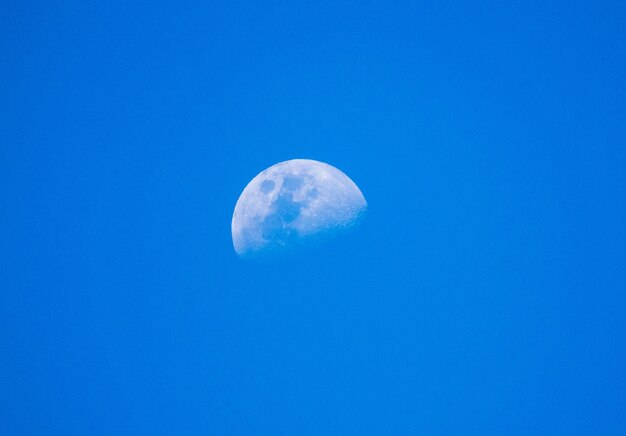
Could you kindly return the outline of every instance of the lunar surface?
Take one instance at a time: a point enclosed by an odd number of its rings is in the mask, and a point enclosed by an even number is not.
[[[342,172],[333,166],[315,160],[295,159],[276,164],[261,172],[245,187],[236,204],[231,226],[234,249],[240,257],[272,249],[291,247],[316,236],[350,227],[358,221],[367,208],[367,202],[356,184]]]

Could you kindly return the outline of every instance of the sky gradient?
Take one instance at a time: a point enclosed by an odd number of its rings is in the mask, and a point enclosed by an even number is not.
[[[624,2],[239,2],[7,2],[0,13],[0,429],[2,435],[309,435],[328,434],[523,435],[623,435],[626,430],[626,121],[626,7]],[[242,262],[233,249],[230,226],[234,205],[248,181],[271,164],[294,158],[316,159],[337,167],[357,183],[368,203],[368,215],[356,230],[305,253],[267,262]]]

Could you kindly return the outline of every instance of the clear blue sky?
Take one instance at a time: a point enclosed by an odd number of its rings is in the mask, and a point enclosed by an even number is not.
[[[619,1],[507,2],[239,2],[48,2],[4,1],[0,13],[0,429],[2,435],[406,435],[624,435],[626,428],[626,5]],[[236,200],[247,182],[265,167],[290,158],[315,158],[340,168],[359,185],[369,204],[369,214],[358,230],[306,255],[265,263],[243,263],[233,252],[229,224]]]

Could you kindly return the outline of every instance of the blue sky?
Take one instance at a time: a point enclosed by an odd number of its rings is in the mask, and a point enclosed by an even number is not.
[[[624,434],[626,423],[626,322],[626,145],[626,9],[622,2],[203,2],[66,2],[4,2],[0,16],[0,341],[0,433],[9,435],[160,434],[270,435],[343,434],[426,434],[431,435]],[[316,159],[338,167],[356,182],[369,202],[368,216],[357,230],[309,253],[268,262],[242,262],[233,251],[229,224],[237,198],[249,180],[269,165],[292,158]]]

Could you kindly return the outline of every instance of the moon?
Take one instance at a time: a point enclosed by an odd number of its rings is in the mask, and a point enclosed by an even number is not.
[[[360,220],[367,208],[367,202],[356,184],[345,174],[331,165],[318,161],[306,159],[294,159],[275,164],[260,173],[250,181],[241,194],[236,204],[232,219],[231,229],[234,248],[237,254],[243,257],[263,251],[290,247],[330,231],[348,228]]]

